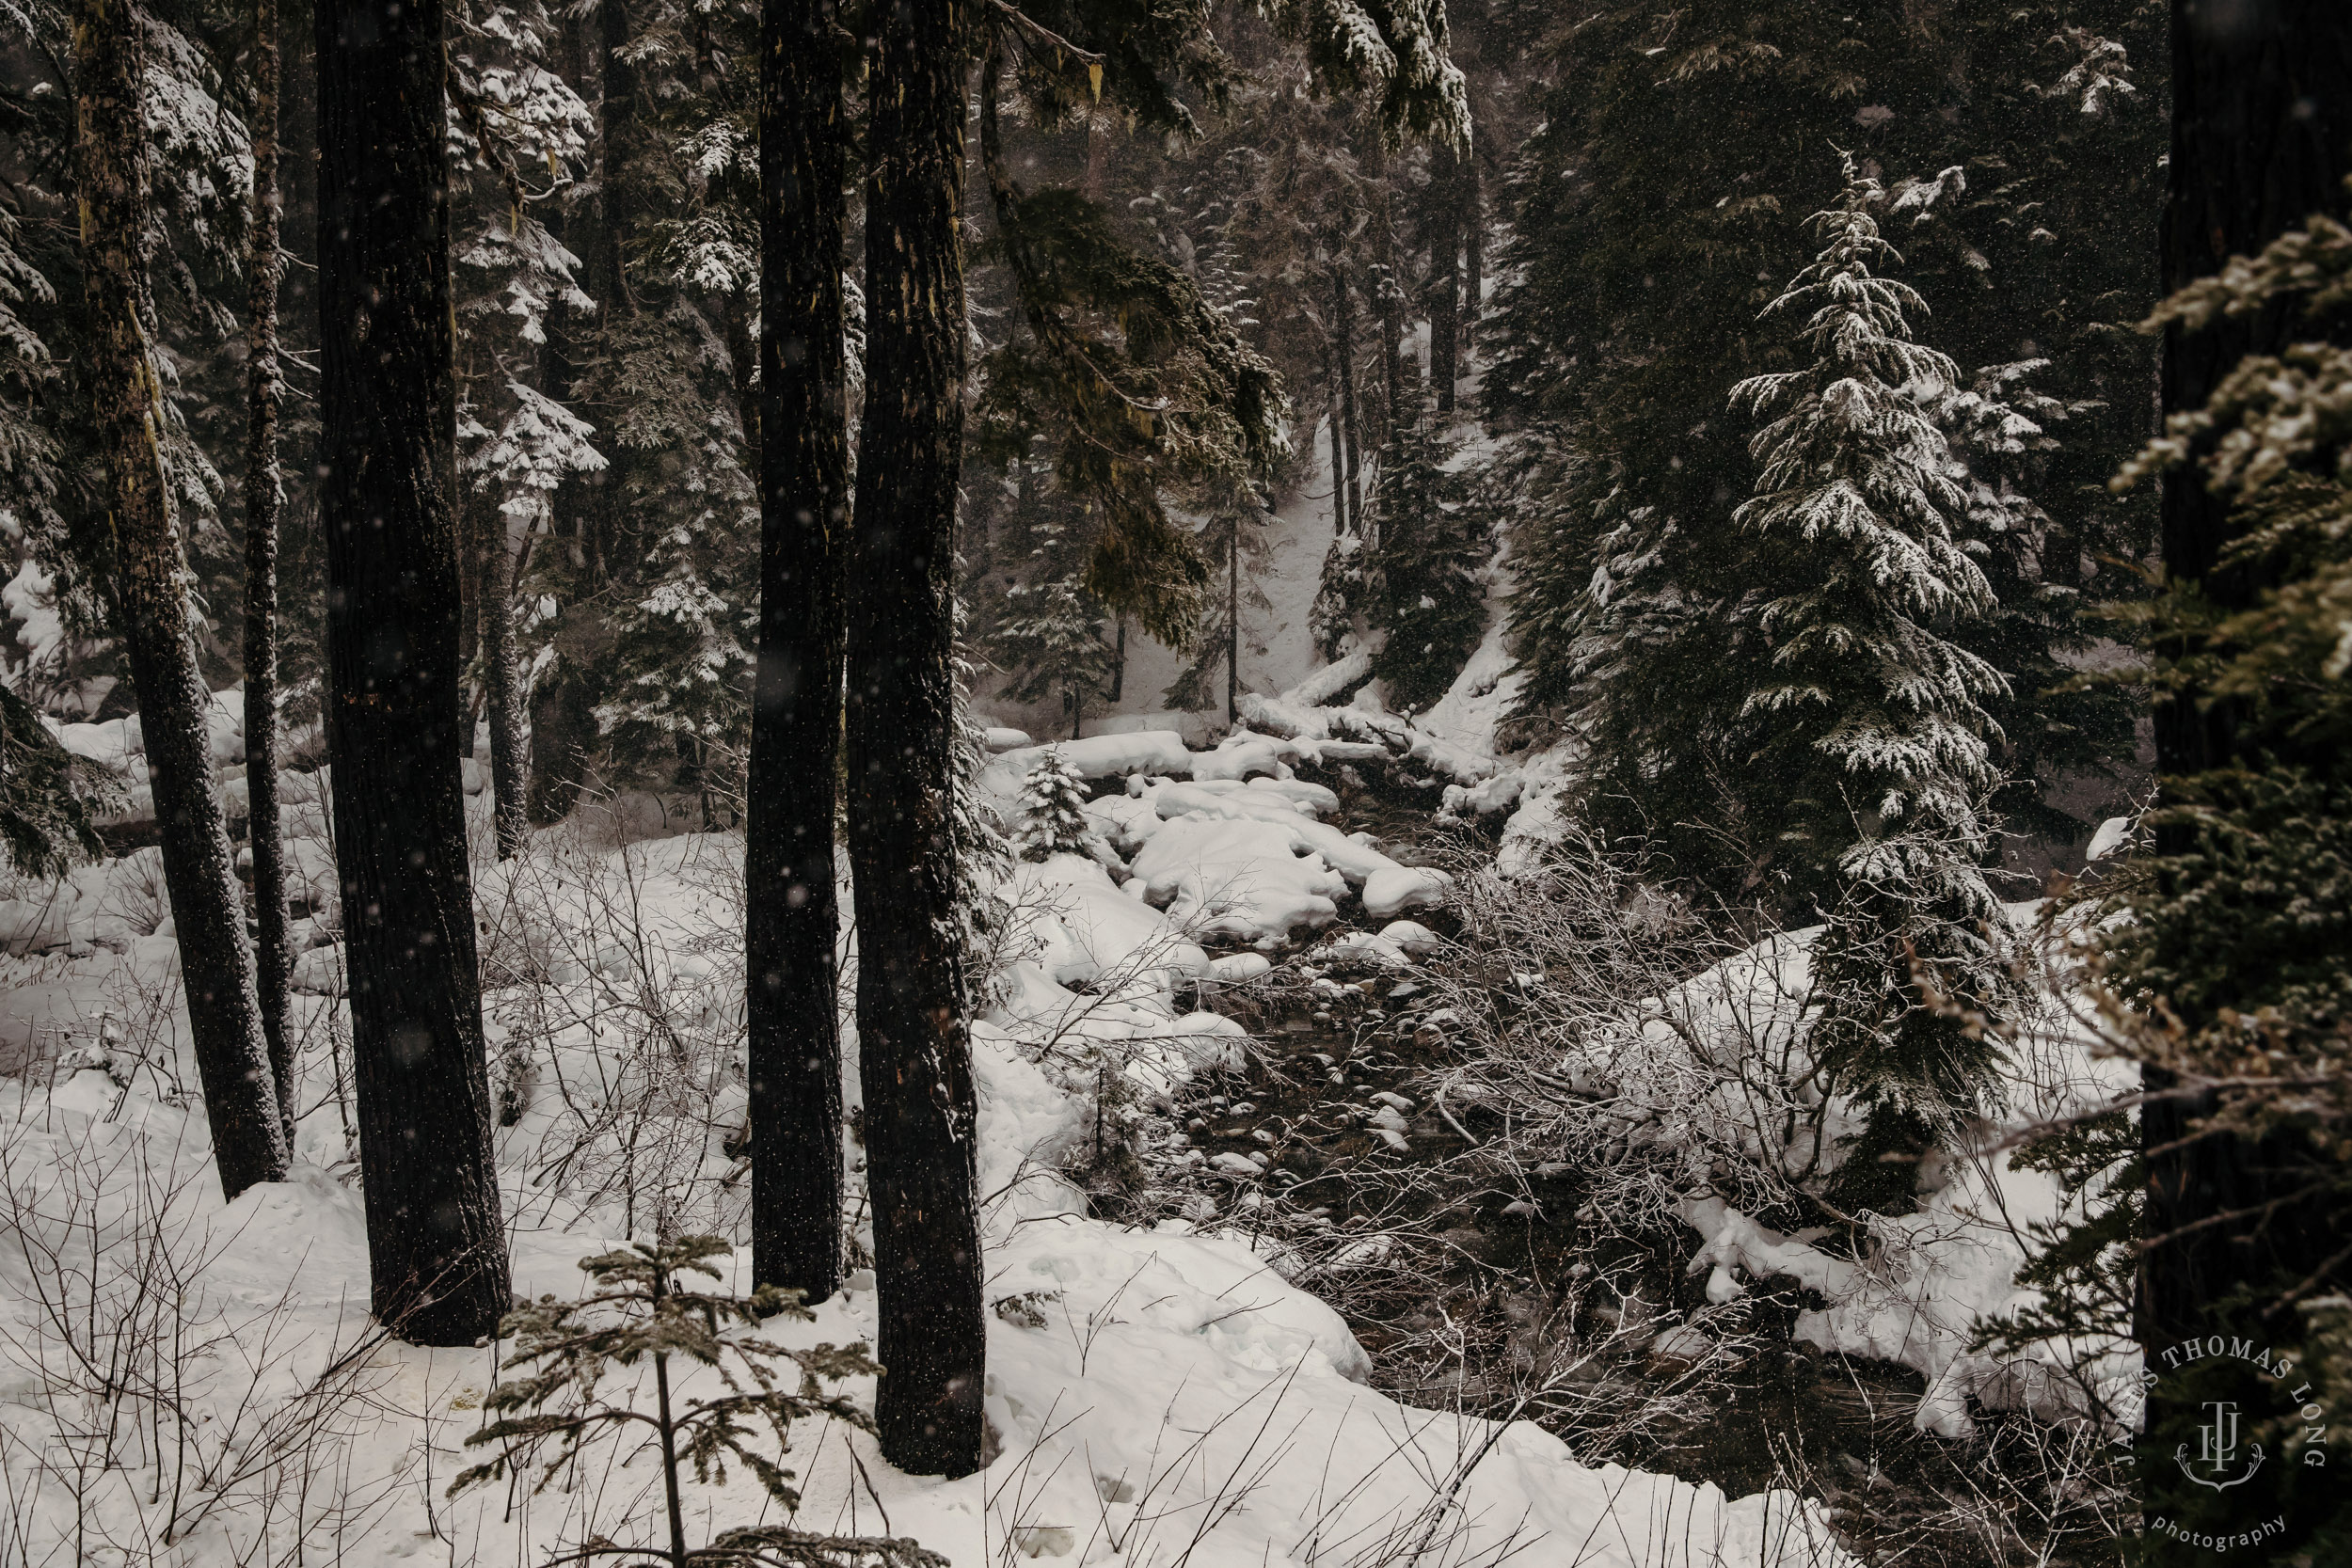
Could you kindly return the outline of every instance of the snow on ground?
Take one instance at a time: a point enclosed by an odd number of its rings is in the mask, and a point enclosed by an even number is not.
[[[963,1564],[1765,1564],[1836,1560],[1816,1515],[1787,1493],[1736,1499],[1668,1478],[1581,1465],[1549,1433],[1403,1406],[1364,1386],[1365,1356],[1331,1308],[1286,1282],[1243,1235],[1169,1222],[1145,1232],[1093,1220],[1053,1164],[1084,1132],[1066,1068],[1107,1047],[1146,1092],[1225,1060],[1244,1042],[1232,1020],[1187,1009],[1210,961],[1186,914],[1133,896],[1153,885],[1141,854],[1123,889],[1099,860],[1066,856],[1019,871],[1008,994],[975,1028],[988,1248],[990,1467],[958,1481],[898,1475],[862,1434],[814,1425],[794,1433],[803,1528],[911,1535]],[[151,1560],[213,1568],[246,1555],[262,1528],[356,1568],[416,1559],[526,1564],[592,1529],[642,1540],[659,1481],[644,1464],[528,1497],[501,1486],[444,1498],[495,1364],[492,1350],[426,1351],[368,1338],[364,1232],[334,1061],[348,1018],[331,995],[296,999],[308,1070],[295,1179],[219,1203],[198,1100],[187,1090],[168,954],[134,950],[6,961],[74,974],[67,988],[122,994],[64,1022],[56,1076],[0,1080],[0,1176],[17,1245],[0,1249],[0,1457],[11,1487],[4,1531],[46,1533],[53,1561],[147,1562],[178,1499],[184,1538]],[[696,833],[644,842],[578,823],[539,835],[524,860],[478,873],[495,1085],[527,1044],[528,1109],[497,1138],[517,1291],[576,1292],[580,1259],[647,1228],[665,1191],[692,1190],[677,1226],[739,1225],[742,1192],[724,1135],[739,1116],[739,839]],[[1295,816],[1128,813],[1121,820],[1174,864],[1185,834],[1222,845],[1243,875],[1314,875],[1315,786],[1270,777],[1207,794]],[[122,1341],[193,1418],[185,1433],[140,1429],[139,1402],[90,1397],[78,1355]],[[771,1323],[764,1332],[796,1344],[870,1335],[872,1279],[862,1273],[809,1323]],[[690,1487],[693,1528],[709,1531],[760,1513],[754,1487]],[[139,1337],[166,1276],[189,1325],[179,1343]],[[116,1241],[94,1277],[63,1248],[91,1227]],[[92,1295],[87,1310],[49,1311],[60,1290]],[[1330,902],[1349,894],[1343,866],[1322,868]],[[145,994],[140,1035],[126,1006]]]
[[[1917,1429],[1958,1439],[1975,1431],[1969,1405],[2057,1419],[2131,1407],[2139,1357],[2129,1341],[2038,1345],[2016,1356],[1972,1348],[1981,1321],[2037,1304],[2037,1293],[2015,1285],[2016,1273],[2042,1247],[2040,1231],[2069,1216],[2067,1196],[2050,1172],[2015,1166],[2004,1142],[2017,1129],[2086,1113],[2137,1088],[2130,1065],[2095,1054],[2095,1043],[2055,995],[2009,1046],[2004,1105],[1957,1155],[1922,1164],[1917,1211],[1902,1216],[1864,1215],[1872,1248],[1860,1261],[1764,1227],[1721,1196],[1687,1196],[1676,1210],[1701,1243],[1687,1265],[1718,1305],[1742,1295],[1754,1281],[1784,1275],[1820,1294],[1825,1306],[1799,1313],[1795,1337],[1824,1349],[1912,1368],[1929,1381],[1913,1418]],[[1660,1012],[1677,1016],[1681,1028],[1655,1017],[1631,1039],[1596,1043],[1565,1069],[1605,1074],[1657,1109],[1660,1118],[1646,1135],[1661,1147],[1690,1148],[1702,1163],[1729,1143],[1763,1165],[1834,1167],[1841,1142],[1860,1130],[1859,1120],[1836,1101],[1792,1142],[1779,1143],[1780,1121],[1762,1128],[1753,1111],[1756,1082],[1802,1083],[1809,1076],[1810,951],[1820,927],[1773,935],[1685,984]],[[2025,903],[2007,910],[2013,934],[2029,941],[2041,907]],[[1723,1059],[1695,1065],[1686,1041],[1705,1038]],[[1707,1193],[1706,1171],[1698,1169],[1685,1190]]]

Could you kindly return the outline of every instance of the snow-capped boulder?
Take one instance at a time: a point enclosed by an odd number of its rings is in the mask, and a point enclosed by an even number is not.
[[[1271,947],[1285,943],[1297,927],[1319,928],[1337,918],[1337,899],[1347,893],[1347,881],[1314,854],[1296,855],[1297,829],[1278,823],[1192,815],[1168,822],[1138,853],[1132,868],[1148,902],[1167,906],[1170,918],[1195,934]]]

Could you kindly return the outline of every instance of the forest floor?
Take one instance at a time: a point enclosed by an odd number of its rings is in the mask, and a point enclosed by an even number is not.
[[[647,1464],[559,1465],[544,1489],[511,1483],[448,1498],[500,1350],[427,1351],[387,1340],[371,1327],[337,944],[314,946],[299,1013],[304,1079],[297,1176],[221,1204],[186,1057],[170,942],[150,933],[127,947],[9,960],[8,1013],[43,1009],[40,1060],[0,1085],[0,1561],[36,1563],[537,1563],[565,1543],[648,1538],[660,1481]],[[803,1528],[913,1536],[958,1563],[1356,1563],[1756,1564],[1836,1560],[1818,1514],[1787,1492],[1744,1497],[1607,1463],[1586,1465],[1543,1428],[1392,1399],[1341,1316],[1290,1280],[1234,1215],[1100,1218],[1064,1170],[1083,1160],[1104,1075],[1066,1048],[1111,1041],[1147,1100],[1249,1054],[1238,1022],[1184,1000],[1214,984],[1064,987],[1024,959],[1014,995],[976,1025],[986,1204],[993,1464],[958,1482],[898,1474],[861,1433],[818,1421],[793,1434]],[[580,1259],[648,1233],[741,1232],[740,839],[722,832],[639,838],[624,812],[590,813],[477,877],[501,1180],[517,1293],[577,1293]],[[872,1332],[872,1274],[864,1270],[808,1323],[770,1326],[780,1343],[848,1342]],[[742,1479],[688,1490],[697,1531],[776,1515]]]

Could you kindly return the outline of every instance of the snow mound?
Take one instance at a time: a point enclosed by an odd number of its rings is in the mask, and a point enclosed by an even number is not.
[[[1338,918],[1337,899],[1348,894],[1347,880],[1314,853],[1294,853],[1302,837],[1300,829],[1284,823],[1186,815],[1164,825],[1137,853],[1132,869],[1147,901],[1167,908],[1170,918],[1199,935],[1271,947],[1289,942],[1296,927],[1318,928]]]
[[[1162,730],[1098,736],[1044,746],[1018,747],[996,755],[980,775],[982,787],[1003,801],[1017,801],[1030,768],[1049,750],[1057,752],[1066,766],[1083,780],[1142,772],[1189,777],[1193,769],[1193,756],[1177,732]]]

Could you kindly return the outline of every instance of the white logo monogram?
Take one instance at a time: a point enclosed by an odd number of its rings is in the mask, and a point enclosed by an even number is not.
[[[2265,1457],[2260,1444],[2248,1445],[2252,1457],[2242,1472],[2223,1480],[2237,1457],[2240,1424],[2239,1407],[2233,1402],[2213,1402],[2203,1405],[2210,1418],[2201,1426],[2200,1453],[2192,1463],[2185,1442],[2176,1449],[2176,1459],[2185,1476],[2194,1483],[2220,1491],[2244,1483],[2259,1470]],[[2199,1466],[2208,1473],[2199,1474]]]

